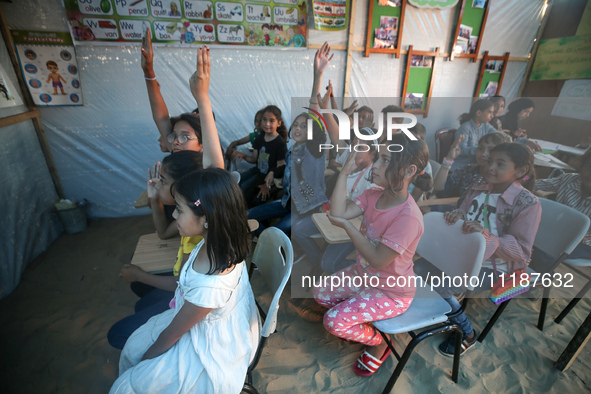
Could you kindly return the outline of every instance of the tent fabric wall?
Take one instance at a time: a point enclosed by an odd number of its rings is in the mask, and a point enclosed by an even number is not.
[[[133,203],[145,186],[147,168],[163,157],[156,142],[158,134],[151,118],[140,62],[139,47],[106,47],[98,45],[76,47],[85,105],[81,107],[40,108],[42,119],[66,196],[74,200],[85,198],[90,200],[90,217],[118,217],[149,213],[147,209],[133,209]],[[291,97],[308,97],[312,80],[312,63],[315,50],[281,51],[215,48],[212,52],[213,63],[212,80],[210,92],[223,146],[251,131],[254,112],[263,106],[274,103],[282,109],[288,127],[294,114],[290,107]],[[512,56],[528,56],[541,20],[541,11],[544,1],[495,0],[490,11],[481,49],[498,56],[509,50]],[[350,78],[350,96],[390,97],[398,101],[406,58],[403,54],[398,60],[387,54],[373,54],[367,59],[357,50],[352,57],[352,70]],[[155,51],[155,71],[170,113],[174,115],[194,109],[195,105],[186,83],[195,66],[195,49],[157,47]],[[418,50],[429,50],[438,46],[447,53],[456,19],[456,10],[421,10],[408,5],[403,37],[403,50],[411,44]],[[24,0],[17,3],[2,5],[10,27],[16,29],[67,31],[67,22],[61,0]],[[471,97],[478,75],[480,62],[470,63],[468,59],[456,59],[452,63],[440,57],[433,93],[433,97]],[[431,145],[435,130],[444,126],[457,126],[457,116],[468,109],[470,102],[468,98],[466,108],[431,112],[424,122],[428,130],[427,142]],[[325,75],[325,82],[332,79],[336,96],[343,96],[346,51],[335,51],[335,57]],[[509,62],[502,91],[509,96],[517,94],[525,69],[526,62]],[[354,47],[365,46],[365,38],[368,0],[359,0],[355,9]],[[325,41],[335,45],[346,45],[348,32],[321,32],[313,29],[313,19],[309,18],[309,44],[320,44]]]
[[[13,291],[18,284],[27,264],[46,249],[62,232],[62,228],[53,209],[53,203],[58,198],[31,120],[0,128],[0,192],[0,216],[2,220],[0,231],[0,299]],[[22,98],[6,47],[2,45],[0,49],[0,63],[20,96]],[[24,106],[0,108],[0,118],[26,112],[28,108]]]

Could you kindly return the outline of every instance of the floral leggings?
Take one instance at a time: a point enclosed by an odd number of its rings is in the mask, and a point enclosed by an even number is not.
[[[344,286],[334,289],[327,287],[314,288],[315,299],[319,304],[329,308],[324,317],[324,326],[331,334],[344,339],[362,343],[372,347],[378,345],[382,342],[382,338],[370,322],[387,319],[397,316],[406,311],[412,302],[412,298],[391,298],[376,288],[368,287],[357,287],[345,280]],[[357,267],[356,263],[333,275],[353,278],[357,276],[362,277],[364,273]]]

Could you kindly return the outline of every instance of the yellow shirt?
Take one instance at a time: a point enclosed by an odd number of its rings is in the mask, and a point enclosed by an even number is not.
[[[177,259],[173,268],[173,275],[178,276],[180,272],[184,254],[190,254],[194,247],[204,238],[201,236],[196,236],[192,237],[181,237],[181,244],[177,255]]]

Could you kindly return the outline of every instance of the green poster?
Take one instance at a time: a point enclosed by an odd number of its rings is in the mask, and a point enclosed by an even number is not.
[[[531,74],[530,80],[551,80],[574,79],[584,79],[591,78],[591,34],[588,35],[542,40],[539,45]]]

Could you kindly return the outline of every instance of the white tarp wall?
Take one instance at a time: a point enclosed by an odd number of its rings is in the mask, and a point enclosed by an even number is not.
[[[158,134],[152,121],[140,61],[139,47],[105,47],[97,45],[76,47],[84,99],[84,107],[41,108],[42,119],[66,196],[75,200],[86,198],[90,201],[90,216],[95,217],[117,217],[148,213],[133,208],[133,203],[145,186],[147,168],[163,157],[156,141]],[[223,146],[251,131],[254,112],[272,102],[282,109],[289,126],[291,97],[309,96],[312,78],[312,62],[315,50],[291,51],[251,50],[241,49],[212,49],[212,79],[210,91]],[[542,17],[543,0],[493,0],[480,51],[489,50],[491,55],[501,55],[509,51],[512,57],[528,57]],[[353,53],[350,95],[356,97],[399,97],[406,56],[396,59],[390,55],[373,54],[367,59],[358,51]],[[195,105],[186,83],[195,68],[195,50],[182,48],[155,48],[155,70],[171,116],[194,109]],[[438,46],[446,53],[449,49],[451,36],[455,26],[456,10],[420,10],[409,5],[406,9],[402,48],[406,49],[411,44],[418,50],[431,50]],[[11,29],[59,31],[67,31],[65,12],[60,0],[24,0],[14,4],[2,4]],[[480,62],[472,63],[467,59],[457,59],[452,62],[440,58],[432,97],[471,97],[477,80]],[[457,126],[457,116],[468,109],[470,102],[467,98],[465,106],[452,110],[434,108],[423,122],[431,135],[439,127]],[[502,92],[508,96],[516,95],[526,67],[526,62],[510,62],[507,68]],[[345,51],[337,51],[324,80],[332,79],[336,89],[335,96],[342,96],[346,55]],[[354,46],[364,46],[368,5],[367,0],[359,0],[354,11],[356,20]],[[320,32],[311,28],[309,38],[311,45],[326,41],[333,45],[346,45],[347,32]],[[433,147],[432,136],[428,134],[428,143]]]
[[[0,128],[0,216],[2,225],[0,227],[0,299],[12,292],[19,282],[26,265],[46,249],[62,232],[62,228],[53,212],[53,203],[58,198],[39,144],[32,121],[23,122]],[[0,44],[0,64],[7,74],[3,76],[13,82],[15,93],[23,98],[6,47]],[[0,117],[6,117],[28,111],[26,105],[14,107],[0,108]]]
[[[136,210],[132,205],[145,186],[147,168],[163,157],[157,142],[158,133],[152,121],[140,61],[139,47],[105,47],[98,45],[76,47],[85,106],[40,108],[43,125],[66,196],[73,200],[89,199],[91,217],[119,217],[149,213],[147,208]],[[60,227],[51,211],[56,196],[31,123],[27,122],[0,130],[2,189],[3,240],[8,242],[1,252],[2,264],[1,298],[15,287],[25,266],[59,234]],[[268,104],[277,104],[283,111],[288,127],[291,119],[291,97],[309,97],[312,80],[312,62],[315,50],[287,51],[241,49],[212,49],[213,66],[210,92],[223,146],[251,131],[253,116],[258,109]],[[509,50],[512,57],[528,57],[542,18],[544,0],[492,0],[481,49],[500,56]],[[446,126],[457,126],[457,115],[468,110],[478,76],[480,61],[472,63],[466,58],[450,62],[440,58],[432,97],[466,97],[465,101],[452,100],[446,108],[445,99],[439,99],[423,122],[428,130],[427,141],[433,150],[433,131]],[[356,97],[391,97],[398,103],[406,57],[395,58],[385,54],[372,54],[368,59],[358,50],[353,53],[349,95]],[[195,68],[195,49],[155,48],[155,70],[170,113],[175,115],[192,110],[196,106],[186,83]],[[412,44],[416,50],[432,50],[438,45],[444,53],[448,51],[456,16],[456,10],[421,10],[409,5],[406,10],[402,50]],[[68,31],[62,0],[21,0],[2,4],[9,28],[19,30]],[[527,62],[510,62],[506,69],[502,92],[510,98],[516,95],[525,72]],[[325,82],[332,79],[337,97],[343,94],[346,51],[338,51],[325,75]],[[355,11],[354,47],[364,47],[368,7],[368,0],[359,0]],[[309,44],[347,45],[348,32],[320,32],[310,28]],[[6,70],[11,70],[6,49],[1,48],[0,60]]]

